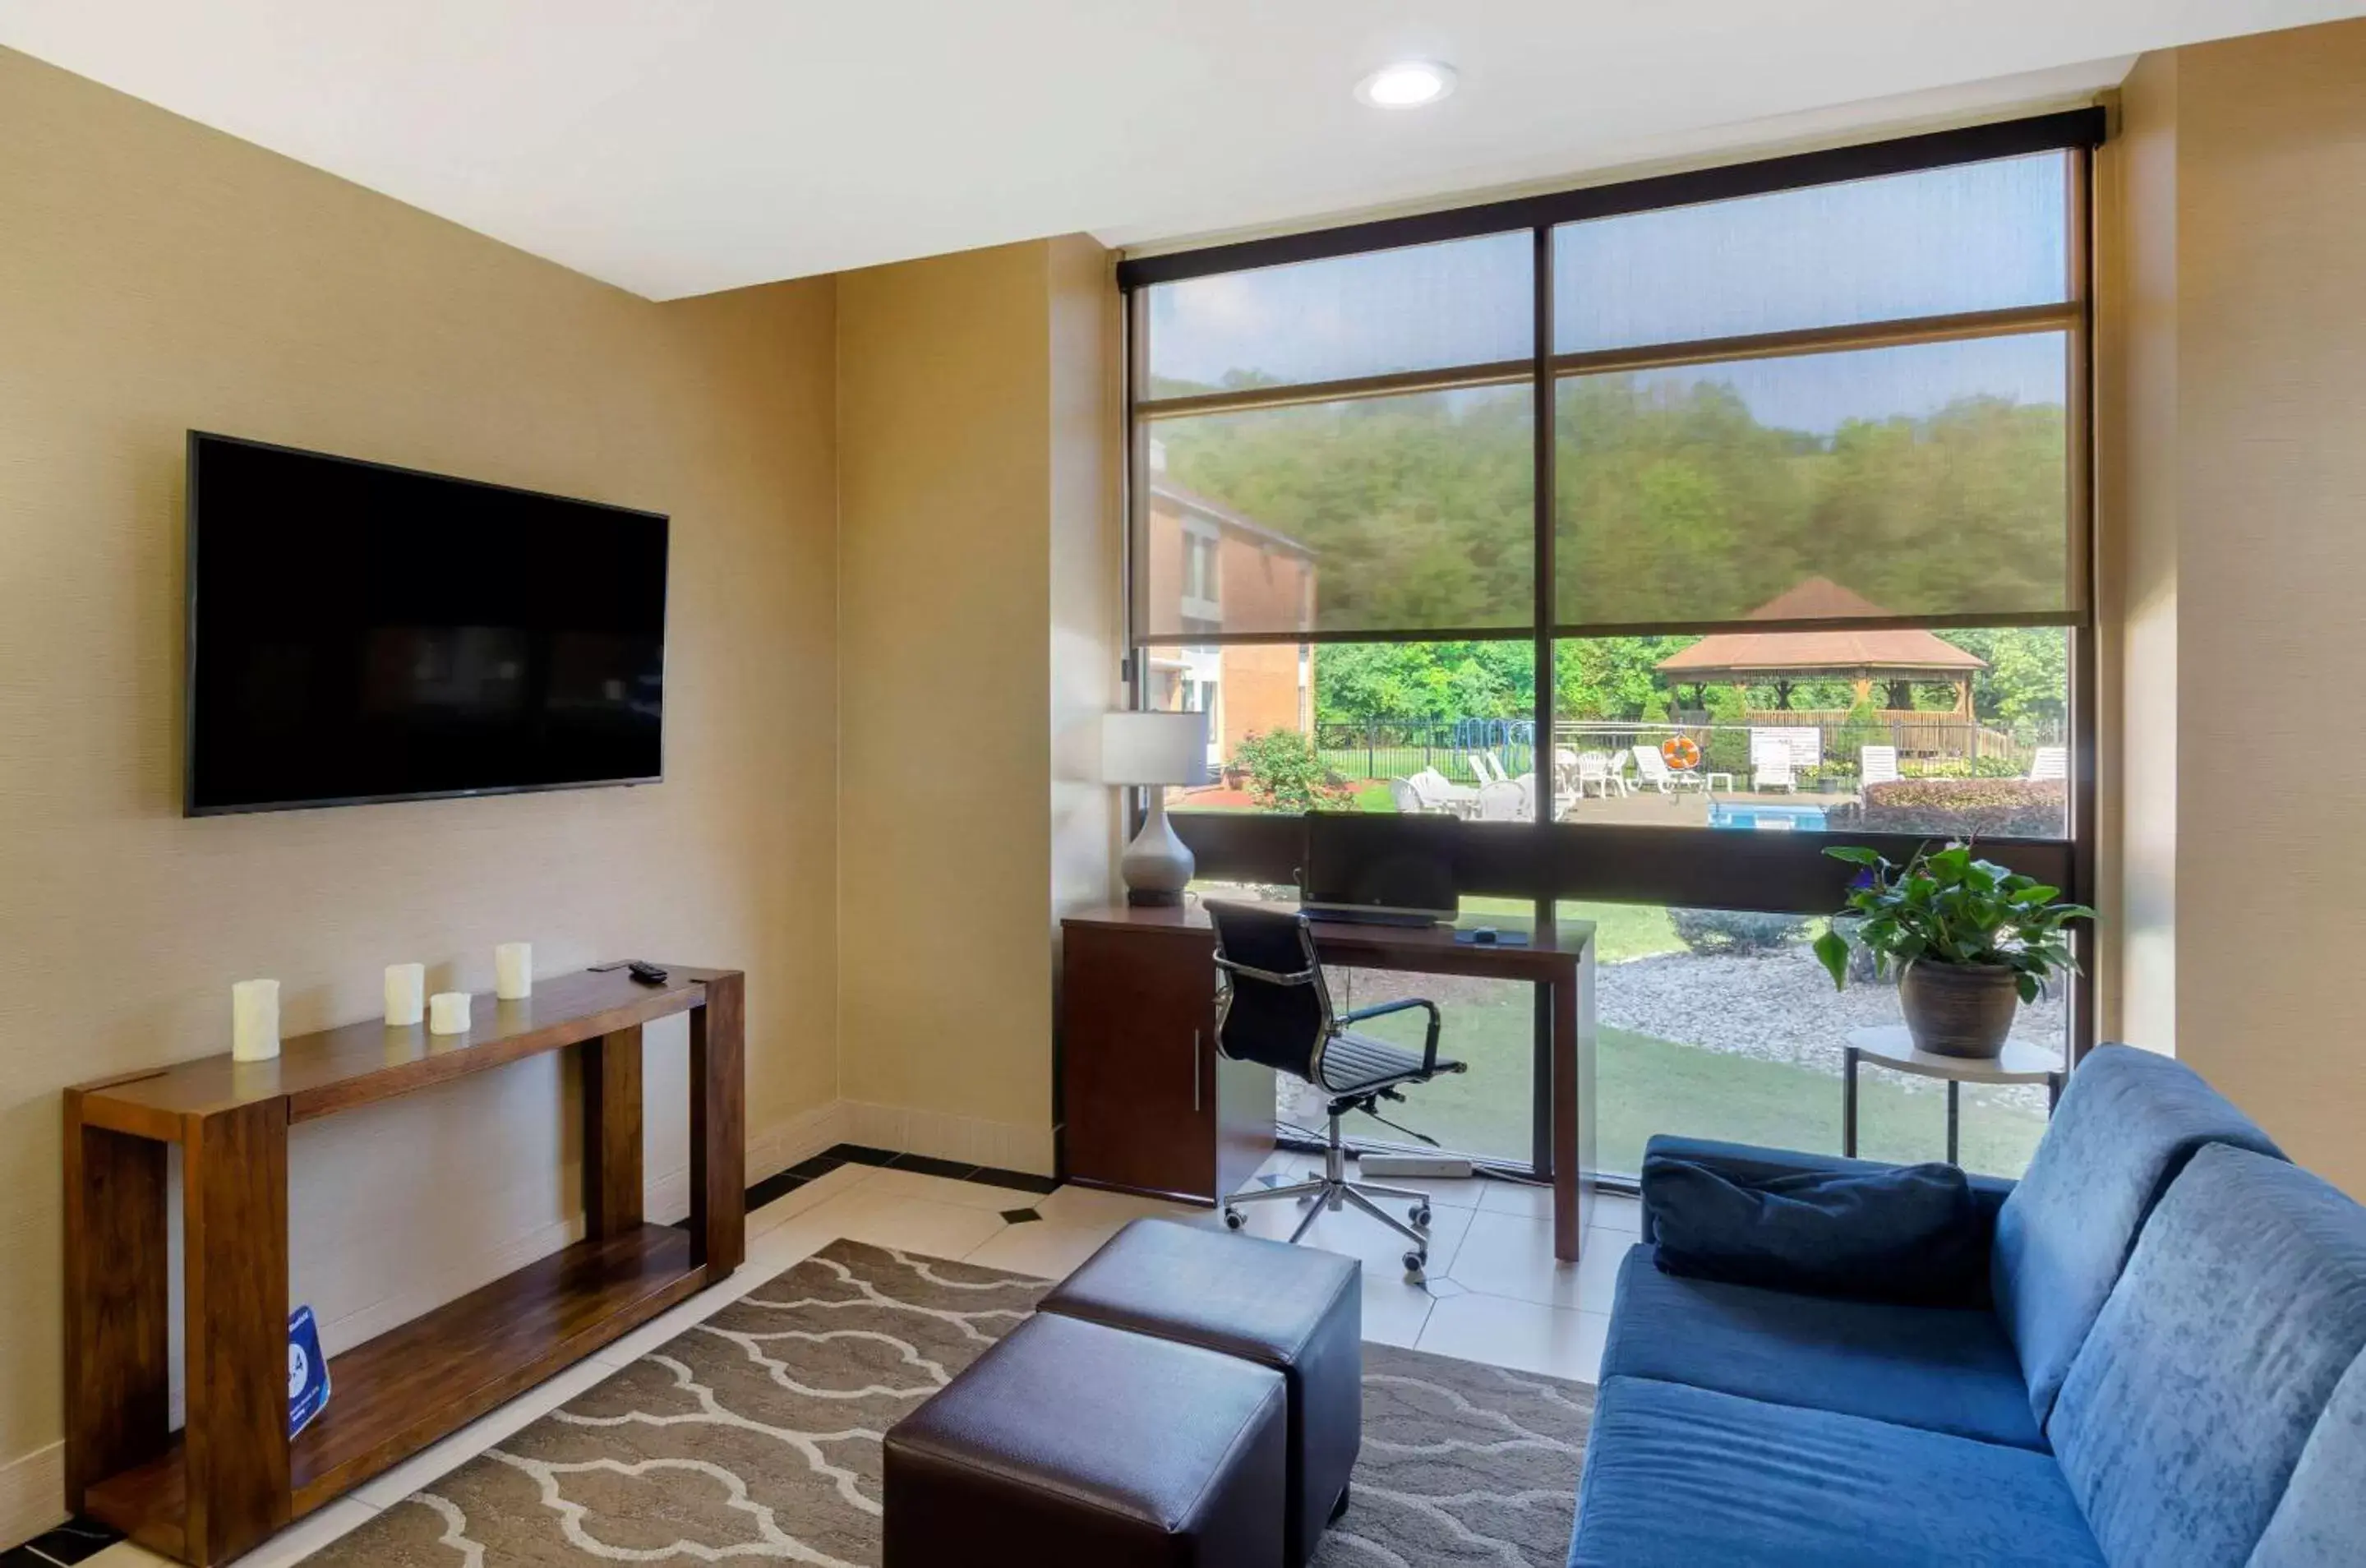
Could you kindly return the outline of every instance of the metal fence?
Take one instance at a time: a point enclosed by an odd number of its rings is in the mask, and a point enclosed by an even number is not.
[[[1688,716],[1676,722],[1560,720],[1554,726],[1555,748],[1571,752],[1623,750],[1684,734],[1729,769],[1747,765],[1752,729],[1816,730],[1821,761],[1853,768],[1865,744],[1894,745],[1905,773],[1980,768],[1996,771],[2025,771],[2037,747],[2067,742],[2060,724],[2033,726],[2011,734],[1952,714],[1884,714],[1870,727],[1843,714],[1782,712],[1752,715],[1746,722],[1719,724]],[[1533,770],[1536,752],[1534,722],[1499,719],[1373,719],[1316,725],[1315,741],[1325,766],[1350,781],[1403,778],[1432,767],[1457,784],[1482,784],[1472,754],[1484,750],[1513,776]]]
[[[1512,775],[1532,771],[1535,758],[1534,726],[1531,721],[1487,720],[1378,719],[1349,723],[1317,724],[1315,741],[1326,767],[1353,781],[1403,778],[1432,767],[1454,782],[1473,785],[1482,783],[1472,755],[1485,750]]]

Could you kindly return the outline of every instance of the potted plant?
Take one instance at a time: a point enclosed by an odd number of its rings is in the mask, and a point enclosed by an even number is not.
[[[1826,854],[1860,868],[1846,899],[1846,913],[1858,919],[1856,940],[1899,967],[1900,1006],[1917,1048],[1938,1055],[1991,1058],[2000,1054],[2019,1002],[2035,1000],[2047,978],[2077,970],[2066,928],[2068,920],[2094,918],[2090,908],[2059,901],[2059,889],[1974,856],[1969,845],[1953,844],[1936,852],[1921,850],[1901,869],[1870,848],[1828,848]],[[1815,952],[1838,987],[1845,987],[1850,963],[1850,941],[1830,929],[1815,942]]]

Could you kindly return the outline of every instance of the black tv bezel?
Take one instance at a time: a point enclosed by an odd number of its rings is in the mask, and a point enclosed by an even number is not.
[[[664,783],[666,746],[662,697],[660,701],[658,773],[648,775],[473,788],[310,798],[248,804],[199,806],[195,797],[198,627],[198,564],[201,514],[197,458],[203,442],[330,461],[378,472],[424,479],[512,495],[587,507],[656,523],[661,530],[667,562],[667,593],[660,605],[659,676],[662,686],[670,629],[671,587],[670,514],[301,447],[190,428],[186,437],[184,524],[185,620],[182,731],[183,818],[190,818],[450,799],[460,799],[648,785]]]

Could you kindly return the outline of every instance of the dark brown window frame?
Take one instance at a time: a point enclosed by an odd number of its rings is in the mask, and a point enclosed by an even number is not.
[[[2104,111],[2090,108],[1121,262],[1117,278],[1125,296],[1126,610],[1129,646],[1527,639],[1534,645],[1538,734],[1553,734],[1557,639],[1730,630],[1732,619],[1607,625],[1558,623],[1555,615],[1555,395],[1563,376],[2053,332],[2068,336],[2068,605],[2062,613],[1908,616],[1843,623],[1851,626],[2062,626],[2069,635],[2071,754],[2068,829],[2063,840],[1983,840],[1988,855],[2091,903],[2094,888],[2096,682],[2092,430],[2091,151],[2105,138]],[[1525,381],[1535,398],[1534,609],[1522,626],[1144,636],[1132,549],[1143,522],[1150,430],[1164,418]],[[1554,353],[1552,232],[1564,223],[2051,151],[2068,154],[2068,299],[2061,303],[1572,354]],[[1534,351],[1525,359],[1160,399],[1147,397],[1146,289],[1189,278],[1525,229],[1534,235]],[[1755,834],[1538,821],[1471,825],[1460,874],[1467,893],[1534,899],[1542,917],[1558,899],[1821,913],[1839,906],[1849,871],[1822,853],[1833,844],[1863,844],[1901,861],[1926,841],[1910,835],[1831,833]],[[1301,818],[1180,811],[1172,819],[1206,875],[1287,886],[1304,859]],[[2093,987],[2074,987],[2070,1047],[2074,1060],[2094,1043]],[[1548,1058],[1539,1024],[1537,1171],[1547,1173]],[[1821,628],[1834,622],[1751,622],[1752,632]],[[2091,967],[2093,932],[2082,927],[2077,939],[2081,964]]]

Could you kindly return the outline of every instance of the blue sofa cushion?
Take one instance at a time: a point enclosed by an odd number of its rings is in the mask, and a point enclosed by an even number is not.
[[[1571,1568],[2067,1568],[2104,1562],[2056,1464],[2045,1455],[1829,1412],[1769,1404],[1713,1391],[1630,1377],[1603,1382],[1583,1472]]]
[[[1961,1301],[1987,1264],[1987,1235],[1963,1171],[1952,1165],[1933,1164],[1858,1170],[1804,1171],[1758,1176],[1720,1169],[1712,1164],[1646,1153],[1640,1180],[1643,1207],[1651,1213],[1661,1269],[1683,1276],[1857,1300],[1920,1303]]]
[[[2352,1568],[2366,1561],[2366,1357],[2360,1358],[2345,1374],[2308,1439],[2283,1496],[2249,1560],[2248,1568]]]
[[[2246,1150],[2213,1145],[2195,1155],[2144,1228],[2132,1258],[2067,1376],[2046,1433],[2099,1541],[2114,1563],[2240,1565],[2261,1539],[2337,1383],[2366,1347],[2366,1211],[2307,1171]]]
[[[1727,1174],[1738,1180],[1810,1171],[1849,1171],[1868,1173],[1895,1168],[1886,1163],[1802,1151],[1658,1133],[1648,1139],[1644,1154],[1686,1160]],[[1992,1237],[1995,1219],[2015,1183],[2000,1177],[1966,1173],[1982,1224]],[[1657,1241],[1652,1215],[1647,1206],[1641,1213],[1641,1235],[1645,1241]],[[1977,1300],[1958,1304],[1985,1304],[1988,1299],[1988,1280],[1977,1280]]]
[[[2190,1069],[2169,1058],[2123,1045],[2103,1045],[2090,1054],[2071,1075],[2060,1105],[2027,1170],[1999,1213],[1991,1257],[1991,1286],[1998,1311],[2021,1357],[2034,1417],[2044,1425],[2068,1369],[2123,1268],[2145,1219],[2196,1150],[2216,1142],[2281,1155],[2259,1129]]]
[[[1668,1275],[1655,1268],[1651,1245],[1633,1247],[1622,1264],[1601,1372],[1684,1383],[1767,1402],[1833,1411],[2035,1450],[2046,1446],[2031,1415],[2018,1360],[1989,1311],[1832,1300]]]

